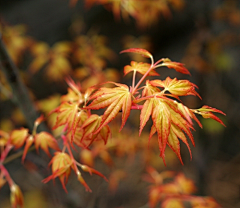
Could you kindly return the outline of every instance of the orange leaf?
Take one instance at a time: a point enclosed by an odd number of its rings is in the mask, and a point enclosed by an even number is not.
[[[153,58],[151,53],[144,49],[138,48],[129,48],[131,49],[127,49],[120,52],[121,53],[129,53],[127,52],[133,53],[137,53],[145,57],[153,59],[151,58]]]
[[[26,156],[28,150],[31,146],[33,144],[34,140],[32,136],[32,135],[28,137],[26,141],[26,143],[24,149],[24,150],[22,158],[22,162],[23,162]]]
[[[131,94],[129,91],[129,87],[123,84],[113,83],[118,86],[114,88],[100,88],[95,94],[94,93],[90,99],[94,99],[91,104],[86,107],[88,109],[96,109],[107,108],[103,114],[101,123],[99,127],[96,131],[95,133],[97,133],[102,127],[106,125],[116,117],[120,110],[122,110],[122,124],[120,128],[120,130],[122,129],[130,113],[132,102]]]
[[[175,179],[175,184],[177,184],[179,188],[180,193],[185,194],[193,194],[196,190],[196,186],[194,184],[193,180],[189,179],[184,176],[185,175],[181,173],[177,175]]]
[[[122,179],[126,178],[127,175],[125,171],[120,169],[118,169],[113,171],[112,171],[109,177],[109,185],[108,187],[111,192],[116,192],[116,191],[121,180],[124,180]]]
[[[51,155],[48,148],[50,147],[51,148],[57,151],[61,151],[60,150],[57,143],[56,139],[50,134],[46,132],[41,132],[37,134],[36,135],[34,139],[35,139],[35,146],[37,151],[38,151],[40,146],[46,153],[50,158],[51,156]]]
[[[85,138],[90,136],[91,137],[93,136],[93,132],[95,132],[98,128],[100,125],[102,118],[96,114],[92,114],[89,118],[88,117],[82,125],[81,128],[84,129],[84,134],[83,132],[82,140],[86,139]]]
[[[2,147],[6,146],[8,141],[10,137],[10,134],[4,131],[0,130],[0,147]]]
[[[71,158],[67,153],[63,152],[55,152],[55,154],[50,163],[51,165],[52,163],[52,175],[43,180],[44,183],[46,183],[53,179],[57,178],[58,176],[64,189],[67,192],[65,185],[67,182],[69,176],[71,172],[71,166],[73,162]]]
[[[152,187],[149,192],[149,204],[150,208],[154,208],[157,204],[158,202],[161,198],[161,189],[160,189],[157,187]]]
[[[181,103],[177,102],[175,102],[177,105],[178,110],[179,110],[187,121],[192,125],[192,121],[191,118],[195,120],[202,129],[202,125],[195,115],[192,110],[191,110],[187,107]]]
[[[160,92],[160,89],[152,85],[151,84],[149,80],[148,81],[147,79],[146,84],[143,89],[142,93],[142,97],[150,96],[156,93]]]
[[[161,205],[162,208],[174,208],[172,207],[177,208],[183,208],[185,207],[182,201],[178,199],[171,198],[167,198]]]
[[[13,130],[11,133],[10,138],[11,144],[15,146],[16,149],[20,148],[22,145],[23,147],[23,145],[27,138],[29,134],[28,133],[28,129],[24,128],[20,128],[19,130]]]
[[[200,97],[198,93],[195,91],[196,85],[192,83],[187,80],[177,80],[177,78],[172,79],[168,77],[164,81],[158,80],[153,80],[149,82],[154,86],[162,87],[166,90],[170,92],[172,94],[178,96],[194,95]]]
[[[95,114],[92,114],[89,118],[85,120],[81,127],[83,130],[83,134],[81,140],[81,141],[86,139],[90,139],[91,140],[88,146],[91,145],[94,140],[98,139],[102,139],[106,145],[108,139],[110,136],[110,129],[107,125],[102,127],[99,132],[94,133],[99,127],[101,123],[102,119],[102,116],[99,116]]]
[[[68,126],[68,130],[72,132],[72,136],[71,140],[72,142],[78,124],[82,119],[86,119],[85,118],[86,113],[82,110],[79,109],[78,104],[79,103],[73,103],[63,102],[60,106],[53,111],[54,112],[58,113],[57,118],[57,120],[53,128],[54,129],[58,127],[63,125],[67,125]]]
[[[141,111],[140,118],[140,125],[139,136],[141,133],[143,128],[146,124],[149,119],[150,115],[152,114],[153,106],[153,99],[148,99],[150,100],[146,100],[146,102],[145,102]]]
[[[136,61],[131,61],[130,65],[126,65],[124,68],[124,75],[125,75],[131,72],[131,71],[135,71],[140,73],[140,74],[144,75],[151,66],[150,64],[146,63],[138,62],[140,63],[134,62]],[[149,73],[148,75],[151,76],[159,76],[159,75],[156,71],[152,69]]]
[[[15,208],[19,207],[23,208],[24,204],[24,200],[22,192],[19,186],[14,183],[10,188],[11,193],[10,196],[10,201],[13,208]]]
[[[169,68],[173,68],[178,72],[185,74],[190,74],[190,72],[186,69],[182,63],[174,62],[173,62],[169,59],[167,58],[162,59],[163,63],[161,63],[161,66],[167,66]]]
[[[219,110],[215,108],[210,107],[206,105],[203,105],[205,106],[201,106],[203,107],[196,110],[191,110],[195,113],[199,114],[204,118],[211,118],[215,120],[224,126],[226,125],[222,122],[222,120],[220,119],[211,112],[219,113],[225,115],[226,115],[226,114]]]
[[[89,175],[95,174],[103,178],[104,178],[104,180],[108,181],[108,179],[102,174],[98,171],[92,168],[85,165],[81,165],[81,169],[86,172],[89,172],[91,174]]]
[[[81,175],[81,174],[78,170],[77,172],[77,177],[80,183],[85,187],[86,191],[91,192],[92,192],[92,191],[85,181]]]
[[[155,97],[154,102],[154,110],[153,108],[152,118],[153,122],[158,134],[158,140],[160,152],[160,156],[164,159],[163,160],[165,164],[165,154],[164,154],[166,146],[170,132],[171,123],[171,119],[170,114],[169,107],[163,99],[156,99]]]
[[[158,140],[160,155],[163,158],[164,164],[165,162],[164,154],[166,146],[167,145],[175,152],[179,159],[181,163],[183,163],[181,158],[180,151],[180,144],[178,139],[182,140],[186,144],[188,148],[190,153],[190,157],[192,157],[190,147],[187,140],[185,133],[189,137],[193,144],[194,145],[193,137],[191,132],[192,126],[192,122],[190,123],[179,110],[175,102],[168,98],[162,96],[160,97],[159,93],[155,93],[148,98],[145,102],[142,108],[140,116],[140,128],[139,132],[140,134],[146,123],[149,119],[150,115],[152,115],[153,124],[150,133],[149,142],[155,132],[157,132],[158,136]]]

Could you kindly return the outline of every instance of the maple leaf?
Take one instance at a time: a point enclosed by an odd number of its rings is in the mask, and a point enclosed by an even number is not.
[[[68,60],[64,57],[54,57],[51,62],[46,68],[46,75],[49,80],[54,81],[63,80],[71,71],[71,65]]]
[[[108,189],[112,192],[110,193],[114,193],[116,192],[119,185],[120,181],[127,177],[127,173],[123,170],[122,169],[118,169],[113,171],[112,171],[109,177],[109,184]]]
[[[195,197],[191,199],[190,202],[193,208],[218,208],[223,207],[219,205],[214,198],[210,197]]]
[[[202,129],[202,125],[193,112],[193,111],[181,103],[175,101],[174,103],[176,104],[178,109],[182,114],[187,121],[191,124],[193,124],[192,121],[193,118],[198,124]]]
[[[190,148],[185,135],[186,133],[194,145],[193,137],[191,132],[192,124],[187,121],[178,109],[173,101],[163,96],[161,96],[157,93],[152,95],[153,98],[150,98],[146,100],[142,108],[140,116],[140,127],[139,134],[141,134],[142,130],[151,116],[153,121],[153,125],[150,132],[149,140],[156,131],[158,135],[158,140],[160,155],[163,159],[165,164],[165,156],[164,154],[166,146],[167,145],[175,152],[179,159],[181,163],[183,163],[181,158],[180,151],[180,144],[178,139],[182,140],[187,146],[189,150],[191,156]]]
[[[50,163],[52,166],[52,175],[51,175],[42,181],[45,183],[49,182],[49,181],[58,177],[60,177],[59,178],[64,189],[67,193],[67,191],[65,186],[68,180],[68,178],[71,172],[71,166],[73,163],[72,159],[71,158],[67,153],[63,152],[55,152],[55,154],[50,162]]]
[[[152,59],[153,57],[151,53],[144,49],[140,48],[129,48],[131,49],[127,49],[120,52],[121,53],[136,53],[148,58]]]
[[[178,72],[185,74],[190,74],[190,72],[186,69],[182,63],[174,62],[173,63],[170,59],[166,58],[161,59],[162,63],[159,65],[163,66],[167,66],[168,68],[172,68],[176,70]]]
[[[204,118],[211,118],[215,120],[224,126],[226,125],[222,122],[222,120],[220,119],[211,112],[217,113],[221,113],[220,114],[226,115],[226,114],[219,110],[215,108],[210,107],[206,105],[203,105],[205,106],[201,106],[203,107],[195,110],[193,108],[192,111],[197,114],[199,114]]]
[[[23,153],[22,158],[22,162],[24,162],[25,158],[29,148],[30,148],[34,141],[33,137],[31,134],[26,140],[26,144],[25,144]]]
[[[35,73],[45,66],[46,66],[46,74],[48,78],[54,81],[56,81],[60,79],[63,79],[66,75],[70,73],[71,69],[71,65],[68,59],[68,55],[69,55],[72,49],[71,50],[71,45],[70,43],[66,41],[56,43],[51,49],[46,43],[42,42],[32,44],[31,51],[34,57],[33,61],[32,62],[29,67],[29,70],[33,73]]]
[[[8,141],[9,141],[10,135],[10,134],[4,131],[0,130],[0,147],[2,147],[6,146]]]
[[[60,106],[50,113],[54,113],[54,112],[58,114],[57,116],[57,120],[53,128],[54,129],[58,127],[63,125],[67,125],[68,131],[70,131],[72,132],[71,136],[72,135],[71,140],[73,141],[74,134],[75,134],[78,123],[85,119],[86,118],[85,115],[86,115],[85,111],[81,110],[78,105],[80,104],[76,103],[73,103],[63,102]]]
[[[13,183],[14,184],[10,186],[10,190],[11,192],[10,196],[10,200],[12,207],[16,208],[19,207],[23,208],[24,204],[24,198],[22,192],[20,188],[17,184]]]
[[[162,204],[161,205],[162,208],[174,208],[172,207],[177,208],[183,208],[185,207],[182,201],[178,199],[170,198],[165,200],[164,200]]]
[[[160,87],[164,88],[165,91],[169,91],[172,94],[177,96],[181,96],[194,95],[200,97],[198,93],[194,89],[198,87],[196,85],[192,83],[187,80],[179,80],[176,78],[172,79],[169,77],[167,77],[164,81],[160,80],[152,80],[150,81],[151,85]]]
[[[142,97],[152,96],[152,95],[160,92],[161,90],[158,88],[152,85],[151,84],[149,80],[147,80],[142,92]]]
[[[46,132],[41,132],[37,134],[36,134],[34,138],[35,146],[37,151],[38,151],[40,146],[46,153],[50,158],[51,156],[51,155],[48,148],[50,147],[51,148],[57,151],[61,151],[60,150],[57,143],[56,139],[50,134]]]
[[[82,165],[80,166],[83,171],[88,172],[89,172],[90,175],[95,174],[103,178],[104,178],[105,181],[108,181],[108,179],[102,174],[98,171],[92,168],[87,166],[88,165]]]
[[[132,96],[127,85],[115,83],[114,84],[118,87],[112,88],[104,88],[106,87],[101,88],[90,97],[90,100],[95,99],[85,108],[88,109],[96,109],[107,108],[103,114],[101,123],[95,133],[99,132],[103,126],[104,127],[106,125],[116,117],[120,110],[122,111],[122,124],[120,128],[120,130],[122,129],[130,113],[131,108],[132,104]]]
[[[38,42],[40,43],[34,43],[32,47],[31,48],[31,53],[33,54],[34,58],[32,62],[30,63],[29,68],[30,72],[35,73],[41,69],[47,63],[49,59],[48,53],[50,48],[49,48],[48,44],[47,44],[43,42]]]
[[[10,140],[12,145],[14,145],[16,149],[21,148],[19,147],[23,146],[24,142],[25,142],[29,135],[28,133],[28,129],[24,128],[21,128],[17,130],[13,130],[10,135]]]
[[[179,174],[175,177],[175,184],[177,184],[179,189],[179,192],[183,194],[194,194],[192,193],[196,192],[196,186],[195,186],[193,181],[190,179],[186,178],[184,174],[181,173]]]
[[[106,37],[97,35],[87,36],[81,35],[76,38],[75,42],[78,48],[76,50],[74,54],[76,61],[84,65],[85,66],[90,66],[90,70],[96,69],[99,72],[106,64],[106,63],[105,59],[110,60],[111,60],[115,58],[115,53],[110,49],[106,46]]]
[[[2,38],[6,46],[8,53],[14,62],[14,63],[18,64],[21,60],[22,56],[23,55],[25,50],[29,47],[30,43],[31,42],[29,37],[26,36],[26,31],[27,27],[25,25],[7,26],[3,25],[5,24],[1,24],[2,28],[0,28],[1,34],[2,34]]]
[[[98,133],[94,133],[99,127],[102,121],[102,116],[96,115],[97,114],[93,114],[88,118],[84,122],[81,127],[83,130],[83,134],[81,140],[88,139],[92,140],[91,141],[88,145],[88,146],[95,140],[99,138],[103,140],[106,145],[108,139],[110,135],[110,129],[108,125],[103,126]]]
[[[149,36],[144,36],[136,37],[132,36],[128,35],[130,36],[124,36],[123,40],[124,48],[128,49],[129,48],[143,48],[148,51],[152,48],[151,40]],[[146,58],[142,56],[135,53],[136,54],[131,53],[130,55],[132,61],[133,60],[140,62],[141,61],[145,61],[146,59]]]
[[[138,63],[134,61],[131,61],[130,65],[126,65],[124,68],[124,75],[125,75],[131,72],[131,71],[135,71],[138,72],[143,75],[147,72],[151,65],[147,63],[140,62]],[[159,75],[155,70],[151,70],[149,74],[147,75],[152,76],[159,76]]]

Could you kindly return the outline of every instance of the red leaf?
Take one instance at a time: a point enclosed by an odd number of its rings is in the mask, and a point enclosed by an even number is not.
[[[168,91],[172,94],[178,96],[194,95],[199,97],[200,98],[199,94],[194,89],[198,87],[196,85],[192,83],[187,80],[179,80],[176,78],[172,79],[169,77],[167,77],[166,80],[163,81],[159,80],[154,80],[150,81],[151,85],[161,87]]]
[[[23,145],[26,140],[28,136],[28,129],[24,128],[21,128],[17,130],[13,130],[11,133],[10,138],[11,144],[15,146],[16,149],[22,147],[20,146],[24,146]]]
[[[51,148],[57,151],[61,151],[60,150],[58,146],[58,144],[55,138],[50,134],[46,132],[41,132],[37,134],[36,135],[34,139],[35,139],[35,144],[37,152],[38,151],[40,146],[43,149],[49,157],[51,157],[51,155],[48,148],[50,147]]]
[[[34,141],[33,137],[31,136],[29,136],[26,141],[26,143],[24,149],[22,158],[22,162],[23,162],[25,158],[29,148],[30,148]]]
[[[144,75],[148,70],[151,66],[150,64],[146,63],[138,62],[140,63],[134,62],[136,61],[131,61],[130,65],[126,65],[124,68],[124,75],[125,75],[133,71],[139,72],[140,74]],[[152,69],[149,73],[148,75],[151,76],[159,76],[159,75],[156,71]]]
[[[203,106],[203,107],[196,110],[191,110],[195,113],[199,114],[204,118],[211,118],[215,120],[224,126],[226,125],[222,122],[222,120],[220,119],[211,112],[219,113],[225,115],[226,115],[226,114],[219,110],[215,108],[210,107],[206,105]]]
[[[120,110],[122,110],[122,124],[120,128],[120,130],[123,128],[130,113],[132,104],[132,96],[127,86],[123,84],[113,83],[119,87],[111,88],[101,88],[95,93],[93,95],[90,99],[94,99],[91,104],[86,107],[88,109],[99,109],[107,107],[102,117],[102,119],[101,123],[99,127],[96,131],[95,133],[99,132],[103,126],[104,127],[106,125],[116,117]]]
[[[170,59],[166,58],[161,60],[164,62],[160,64],[162,65],[160,66],[167,66],[169,68],[173,68],[178,72],[185,74],[189,74],[190,76],[190,72],[184,67],[184,64],[176,62],[172,62]]]
[[[131,49],[127,49],[120,52],[121,53],[129,53],[127,52],[133,53],[137,53],[145,57],[153,59],[152,58],[152,57],[151,53],[144,49],[138,48],[129,48]]]

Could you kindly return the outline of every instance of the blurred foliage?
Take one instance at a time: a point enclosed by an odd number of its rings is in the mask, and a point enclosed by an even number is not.
[[[145,172],[145,166],[148,164],[158,170],[160,174],[167,170],[183,171],[192,176],[191,182],[196,181],[196,186],[200,186],[200,193],[204,195],[213,195],[222,206],[228,208],[239,207],[238,198],[233,198],[238,191],[236,189],[232,195],[221,187],[228,187],[231,179],[231,187],[239,184],[237,177],[239,173],[237,160],[228,163],[229,159],[239,153],[239,117],[238,76],[238,57],[240,38],[239,34],[240,16],[239,2],[235,0],[228,0],[209,3],[208,10],[203,10],[198,19],[194,19],[194,31],[189,35],[184,49],[173,47],[164,39],[163,43],[167,45],[163,48],[155,43],[148,30],[156,30],[160,28],[166,32],[166,37],[171,36],[162,25],[166,24],[170,27],[177,27],[172,20],[178,12],[183,14],[188,12],[189,1],[166,1],[161,8],[156,6],[156,1],[140,3],[133,0],[125,1],[85,1],[89,11],[95,12],[98,4],[100,4],[113,13],[118,28],[122,16],[124,24],[139,27],[141,32],[127,32],[118,44],[122,44],[121,49],[134,48],[144,48],[151,51],[155,50],[157,55],[161,55],[166,47],[170,46],[170,50],[175,51],[182,58],[181,62],[185,63],[187,68],[191,71],[193,82],[200,86],[199,93],[203,98],[203,102],[207,101],[211,105],[215,106],[228,113],[226,119],[221,117],[229,130],[225,129],[215,121],[208,119],[202,119],[203,130],[196,129],[197,146],[193,151],[194,166],[188,163],[183,167],[179,166],[176,155],[167,148],[166,153],[167,169],[159,158],[156,140],[152,140],[147,150],[147,143],[148,135],[143,134],[136,142],[136,133],[131,130],[139,125],[135,118],[140,116],[134,111],[129,121],[130,128],[125,129],[126,133],[118,134],[118,129],[113,130],[113,134],[106,146],[100,141],[94,142],[90,150],[84,149],[77,155],[82,163],[100,170],[108,176],[110,192],[120,201],[119,197],[123,184],[130,189],[131,183],[128,179],[136,173],[134,169],[136,162],[141,173]],[[57,115],[48,113],[59,105],[61,95],[66,94],[66,85],[64,79],[68,75],[79,81],[84,92],[90,86],[110,80],[116,82],[121,82],[120,71],[112,67],[119,64],[117,57],[116,43],[112,43],[109,37],[104,36],[96,30],[92,29],[85,31],[88,27],[83,19],[76,19],[69,28],[72,38],[71,40],[60,40],[51,45],[28,36],[27,26],[23,25],[12,26],[2,22],[0,28],[5,43],[12,58],[21,70],[21,75],[32,94],[36,94],[33,98],[37,107],[47,118],[47,122],[50,127],[54,126]],[[0,129],[9,132],[18,127],[26,125],[22,116],[18,109],[10,103],[12,97],[10,89],[0,70],[0,114]],[[34,191],[33,196],[24,188],[25,206],[34,207],[35,201],[41,207],[52,207],[51,203],[46,201],[42,194]],[[26,160],[25,165],[36,174],[46,175],[46,171],[42,169],[42,162],[30,155]],[[190,203],[176,198],[172,200],[165,200],[162,206],[169,207],[189,207]],[[193,207],[216,207],[215,201],[210,198],[205,198],[208,202],[203,205],[197,200],[191,202]],[[192,98],[188,98],[183,102],[195,107],[202,101]],[[134,61],[145,62],[145,57],[134,54],[129,54]],[[54,130],[54,136],[59,136],[62,131],[62,126]],[[182,152],[184,162],[190,160],[184,148]],[[39,85],[33,90],[31,85],[39,82],[47,85],[43,90],[43,84]],[[180,31],[173,30],[174,37],[179,36]],[[93,182],[90,186],[93,190],[98,185]],[[194,7],[189,7],[193,13],[198,10]],[[69,183],[68,190],[76,184]],[[83,192],[79,191],[77,196],[75,202]],[[145,185],[142,190],[146,191],[149,184]],[[137,15],[136,11],[141,11],[143,15]],[[27,163],[33,161],[34,168]],[[183,28],[184,31],[189,25],[185,24]],[[94,177],[88,178],[83,174],[90,182]],[[161,76],[165,77],[165,72],[161,72]],[[5,143],[1,136],[1,145]],[[140,197],[142,202],[148,200]],[[71,3],[78,5],[76,0]],[[41,96],[36,95],[42,90]],[[223,177],[226,182],[222,185],[218,185],[223,183]],[[161,41],[161,35],[156,35]],[[172,38],[170,42],[177,43]],[[152,11],[151,15],[145,11]],[[69,191],[71,197],[75,195]],[[147,129],[152,124],[147,124]],[[5,203],[1,206],[8,207]],[[220,164],[216,165],[216,159]],[[119,31],[123,29],[119,26]],[[110,128],[115,128],[115,124]],[[24,183],[19,186],[24,187]],[[39,184],[39,189],[43,188]],[[29,193],[31,197],[28,201]]]

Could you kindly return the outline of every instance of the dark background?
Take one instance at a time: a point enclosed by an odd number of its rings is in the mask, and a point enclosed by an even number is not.
[[[194,136],[197,146],[192,148],[193,160],[189,162],[189,156],[184,157],[184,166],[177,165],[176,169],[183,172],[195,181],[198,188],[197,194],[212,196],[224,207],[228,208],[235,207],[240,207],[239,179],[240,167],[240,140],[239,135],[240,115],[240,72],[239,68],[240,40],[240,6],[238,1],[202,0],[187,0],[182,11],[172,10],[172,19],[166,19],[160,16],[156,25],[143,29],[137,28],[133,19],[127,23],[123,21],[115,21],[112,13],[101,6],[95,6],[90,9],[86,9],[83,1],[79,1],[75,7],[69,7],[68,0],[1,0],[0,5],[0,18],[11,25],[23,24],[27,25],[27,34],[40,41],[44,41],[52,45],[59,41],[72,39],[70,24],[79,16],[83,19],[85,27],[83,33],[93,28],[100,34],[108,37],[108,46],[118,54],[123,48],[122,40],[124,36],[131,35],[138,37],[145,35],[150,37],[152,45],[151,51],[157,59],[164,57],[168,57],[175,61],[184,62],[191,73],[191,77],[184,76],[167,71],[160,73],[163,79],[167,76],[176,76],[190,80],[199,86],[198,92],[202,96],[202,100],[189,99],[185,101],[191,106],[197,108],[205,104],[221,110],[226,113],[226,117],[221,117],[226,125],[225,129],[213,122],[203,122],[204,129],[197,128]],[[91,194],[85,193],[82,189],[77,191],[81,185],[75,184],[74,180],[70,181],[68,196],[63,192],[58,182],[55,186],[40,184],[42,177],[40,173],[34,172],[30,175],[26,173],[25,168],[19,166],[19,161],[17,160],[9,164],[10,173],[27,194],[36,193],[37,198],[43,197],[42,201],[50,201],[60,207],[141,207],[147,202],[146,191],[138,191],[138,185],[132,183],[126,182],[115,195],[104,194],[105,185],[101,180],[95,181],[91,177],[90,184],[98,186],[97,191]],[[39,99],[49,95],[58,91],[64,92],[65,87],[53,87],[54,83],[46,90],[38,89],[38,84],[32,82],[30,84]],[[124,58],[120,57],[112,66],[120,70],[128,63]],[[5,196],[8,199],[8,189],[4,187],[0,192],[0,208]],[[47,203],[43,205],[29,205],[29,207],[51,207]],[[0,112],[0,117],[5,115],[1,112],[4,107],[2,102]],[[32,154],[33,159],[37,160],[37,156]],[[42,190],[43,194],[39,194],[38,190]]]

